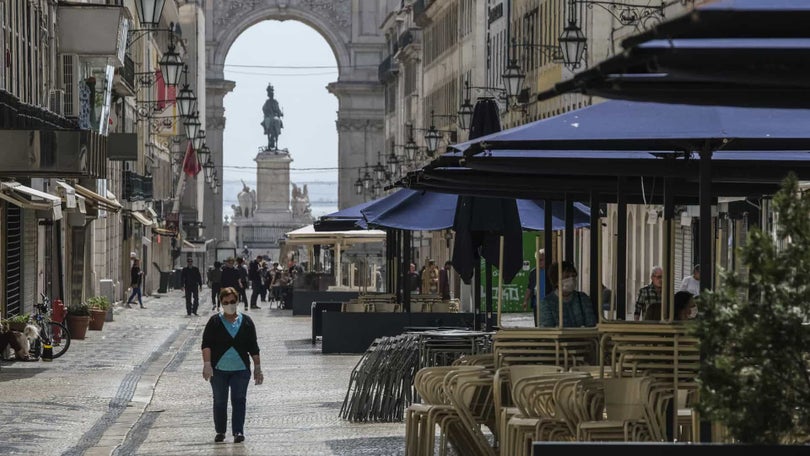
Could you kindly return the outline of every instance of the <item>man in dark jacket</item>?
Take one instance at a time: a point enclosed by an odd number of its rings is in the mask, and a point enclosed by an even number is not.
[[[193,264],[193,258],[189,257],[187,259],[187,266],[181,271],[181,280],[183,288],[185,292],[186,305],[187,315],[198,315],[197,313],[199,302],[199,294],[202,284],[201,274],[199,268]]]
[[[252,291],[250,301],[250,307],[253,309],[261,309],[257,304],[257,300],[261,292],[262,285],[260,271],[262,259],[262,255],[258,255],[254,260],[250,262],[248,270],[248,278],[250,281]]]
[[[218,310],[219,305],[218,301],[219,293],[221,289],[222,273],[222,263],[218,261],[215,261],[212,268],[208,272],[208,284],[211,289],[212,295],[212,311]]]
[[[226,261],[222,268],[221,282],[221,286],[223,289],[229,287],[233,288],[238,291],[239,291],[241,287],[239,277],[239,271],[235,267],[235,261],[233,257],[229,257]]]
[[[246,291],[248,282],[248,271],[246,266],[242,257],[237,257],[236,262],[236,271],[238,272],[240,285],[238,289],[240,295],[240,299],[244,304],[246,312],[248,309],[248,300],[246,295]]]

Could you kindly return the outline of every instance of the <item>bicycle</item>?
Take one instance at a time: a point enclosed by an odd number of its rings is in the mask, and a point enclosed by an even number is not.
[[[51,301],[46,295],[40,292],[43,302],[35,304],[35,312],[31,318],[34,324],[36,324],[39,330],[39,337],[31,343],[31,347],[30,354],[38,359],[42,354],[44,345],[49,344],[52,346],[52,358],[55,359],[63,355],[69,348],[71,341],[71,336],[66,326],[62,323],[51,320],[50,316],[52,312]]]

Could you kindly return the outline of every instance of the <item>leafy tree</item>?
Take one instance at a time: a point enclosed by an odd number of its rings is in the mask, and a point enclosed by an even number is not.
[[[722,285],[702,296],[701,315],[695,329],[705,356],[699,377],[701,391],[700,410],[710,418],[724,423],[735,441],[746,443],[789,443],[810,442],[810,193],[800,193],[796,176],[791,173],[783,182],[773,201],[779,227],[775,238],[759,229],[752,229],[746,242],[738,251],[748,275],[723,273]]]

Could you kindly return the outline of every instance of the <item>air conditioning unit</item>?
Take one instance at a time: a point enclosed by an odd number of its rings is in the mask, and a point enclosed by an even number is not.
[[[60,89],[51,90],[49,94],[49,109],[54,113],[61,116],[64,115],[64,102],[65,94],[64,90]]]
[[[66,117],[78,117],[80,108],[79,97],[79,83],[81,79],[81,69],[78,55],[74,54],[61,54],[59,57],[59,77],[60,87],[63,92],[62,114]]]

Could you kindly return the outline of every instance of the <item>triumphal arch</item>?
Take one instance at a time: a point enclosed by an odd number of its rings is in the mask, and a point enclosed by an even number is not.
[[[379,29],[381,19],[380,2],[348,0],[217,0],[206,3],[205,19],[206,101],[206,137],[215,165],[221,167],[223,160],[223,133],[226,123],[226,115],[223,105],[224,97],[235,88],[235,82],[224,79],[224,65],[228,51],[239,35],[252,26],[264,20],[297,20],[309,26],[322,35],[333,51],[338,67],[338,79],[328,85],[327,90],[339,99],[336,126],[338,133],[338,206],[344,208],[361,202],[355,193],[353,184],[357,176],[357,169],[377,158],[377,151],[383,150],[384,92],[378,78],[378,66],[384,57],[385,41]],[[214,210],[205,210],[205,222],[209,237],[222,238],[222,192],[217,195],[205,195],[214,199]],[[274,43],[269,44],[255,52],[272,52]],[[288,47],[295,43],[283,43]]]

